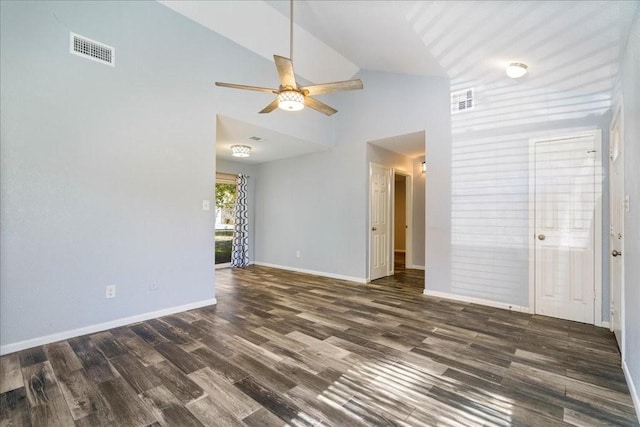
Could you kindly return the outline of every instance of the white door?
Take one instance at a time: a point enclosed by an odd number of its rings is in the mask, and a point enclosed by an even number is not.
[[[370,164],[370,238],[369,261],[370,262],[369,275],[370,280],[374,280],[378,278],[386,276],[390,274],[389,256],[390,240],[389,242],[390,228],[390,179],[391,173],[390,169],[374,164]]]
[[[593,324],[595,288],[594,276],[595,210],[596,195],[595,180],[595,136],[589,136],[535,142],[535,312],[544,315]]]
[[[620,111],[612,123],[610,137],[610,151],[609,155],[610,177],[610,245],[611,254],[610,258],[611,308],[610,326],[614,333],[619,346],[622,351],[623,307],[622,302],[624,273],[622,250],[624,246],[624,176],[623,143],[621,132],[621,116]]]

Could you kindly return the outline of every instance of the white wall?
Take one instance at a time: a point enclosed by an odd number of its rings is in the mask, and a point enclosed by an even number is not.
[[[259,180],[256,197],[256,261],[363,280],[367,276],[368,229],[368,169],[367,142],[389,137],[424,130],[426,135],[426,150],[434,165],[431,170],[430,181],[434,186],[427,189],[427,238],[437,243],[427,248],[427,260],[432,259],[433,268],[427,272],[428,279],[434,286],[446,286],[450,270],[449,250],[450,234],[450,134],[448,102],[449,92],[448,80],[441,78],[425,78],[376,72],[363,71],[360,76],[364,84],[364,90],[339,94],[326,97],[326,102],[340,110],[333,120],[336,145],[324,152],[263,164],[258,167]],[[300,259],[295,256],[296,250],[301,252]]]
[[[623,130],[625,149],[625,193],[630,196],[630,210],[625,216],[625,246],[623,253],[625,260],[624,302],[625,330],[625,356],[624,365],[629,385],[633,396],[637,414],[640,419],[640,297],[640,173],[638,166],[640,157],[640,17],[637,13],[622,65],[621,82],[624,106],[624,126]]]
[[[1,134],[0,351],[7,352],[99,328],[113,326],[115,322],[186,305],[211,303],[214,297],[214,210],[201,211],[202,200],[213,200],[215,169],[216,114],[222,114],[304,139],[326,143],[331,137],[331,122],[310,111],[294,116],[284,114],[258,115],[258,111],[271,100],[270,95],[214,87],[214,80],[269,86],[278,78],[273,64],[154,2],[2,2],[0,16]],[[116,67],[107,66],[69,54],[69,31],[115,46]],[[105,286],[117,284],[117,298],[105,300]],[[159,290],[149,290],[153,281],[159,284]]]
[[[531,139],[560,136],[588,130],[601,129],[603,133],[603,152],[607,152],[609,114],[578,119],[549,121],[542,124],[534,123],[513,128],[500,128],[479,132],[469,131],[453,135],[452,152],[452,242],[453,248],[451,293],[496,302],[523,307],[529,307],[529,169],[530,165],[529,146]],[[603,305],[602,314],[607,321],[609,314],[608,255],[603,260]],[[607,185],[605,180],[603,185],[605,191],[603,203],[604,230],[608,230],[608,210]],[[603,230],[603,243],[608,246],[608,234]],[[606,177],[606,161],[602,165]]]

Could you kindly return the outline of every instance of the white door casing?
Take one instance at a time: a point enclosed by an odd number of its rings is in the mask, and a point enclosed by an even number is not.
[[[369,228],[370,232],[369,247],[369,280],[374,280],[386,276],[390,274],[390,242],[389,237],[391,233],[390,228],[391,223],[390,218],[390,188],[391,170],[382,166],[370,163],[370,191],[369,198],[370,202],[369,215]]]
[[[623,313],[624,305],[622,300],[624,293],[624,258],[622,253],[624,246],[624,214],[625,210],[624,189],[624,144],[622,132],[622,110],[620,106],[612,121],[610,131],[609,168],[610,222],[610,282],[611,290],[610,313],[610,328],[614,333],[622,354],[624,357],[624,317]]]
[[[596,133],[534,141],[533,151],[534,197],[534,307],[535,313],[592,324],[601,317],[596,315],[596,301],[596,279],[600,271],[599,264],[601,260],[596,257],[596,237],[601,229],[598,214],[601,190],[596,171],[596,159],[600,146]]]

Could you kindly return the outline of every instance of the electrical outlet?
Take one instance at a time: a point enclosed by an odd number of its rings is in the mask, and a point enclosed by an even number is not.
[[[159,290],[159,283],[154,281],[155,282],[151,282],[149,289],[153,291]]]
[[[106,298],[115,298],[116,294],[116,285],[108,285],[106,288]]]
[[[205,211],[209,211],[210,209],[210,204],[209,200],[203,200],[202,203],[202,210]]]
[[[298,251],[296,251],[296,257],[299,258],[301,257],[301,253],[298,249]]]

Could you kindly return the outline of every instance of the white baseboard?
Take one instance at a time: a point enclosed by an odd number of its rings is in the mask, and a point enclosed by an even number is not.
[[[268,267],[291,271],[308,274],[325,277],[355,282],[360,283],[366,283],[366,279],[362,278],[337,274],[318,271],[312,270],[303,269],[294,267],[279,265],[269,263],[259,262],[254,262],[255,265]]]
[[[610,329],[610,323],[607,321],[602,321],[601,320],[600,325],[595,325],[597,326],[604,327],[602,328]]]
[[[498,308],[519,312],[526,313],[530,313],[529,307],[493,301],[485,299],[460,295],[442,292],[427,290],[422,291],[424,295],[445,299],[461,302],[471,303],[483,305]]]
[[[404,268],[410,269],[425,270],[425,266],[417,265],[408,265]]]
[[[194,309],[217,304],[216,298],[213,298],[196,302],[145,313],[87,326],[71,330],[56,333],[31,339],[5,345],[0,347],[0,355],[3,355],[42,345],[51,343],[83,335],[95,333],[130,324]]]
[[[635,409],[638,420],[640,423],[640,399],[638,394],[638,390],[635,385],[632,378],[626,361],[622,361],[622,367],[625,377]]]

